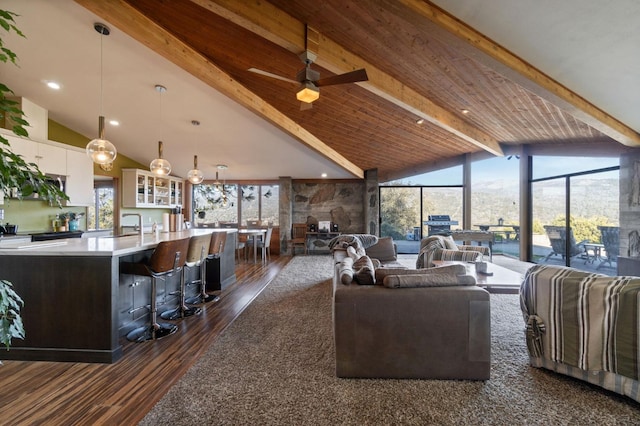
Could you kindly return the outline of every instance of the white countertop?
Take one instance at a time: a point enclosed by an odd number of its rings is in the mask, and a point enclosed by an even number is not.
[[[211,228],[198,228],[183,231],[153,234],[136,235],[112,237],[108,236],[81,238],[75,238],[37,242],[27,242],[5,243],[0,248],[0,256],[8,255],[29,256],[121,256],[155,248],[160,241],[168,241],[215,232],[237,232],[237,229]]]

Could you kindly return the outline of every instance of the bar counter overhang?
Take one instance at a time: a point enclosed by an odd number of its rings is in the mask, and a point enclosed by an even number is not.
[[[0,359],[10,360],[88,362],[112,363],[123,357],[122,342],[127,330],[145,321],[148,316],[145,310],[136,317],[127,318],[131,310],[128,300],[128,293],[135,290],[131,284],[124,281],[119,273],[119,264],[123,261],[138,261],[151,253],[160,241],[185,238],[205,233],[220,232],[236,233],[236,229],[193,229],[178,232],[112,237],[96,237],[25,243],[0,247],[0,279],[12,282],[15,292],[25,301],[21,313],[26,335],[24,340],[13,339],[10,350],[0,350]],[[224,251],[213,267],[207,268],[207,291],[216,291],[235,281],[235,238],[228,238]]]

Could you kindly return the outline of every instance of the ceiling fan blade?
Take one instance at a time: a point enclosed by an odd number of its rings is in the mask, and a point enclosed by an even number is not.
[[[365,69],[361,69],[341,74],[324,78],[319,80],[315,83],[317,87],[324,86],[335,85],[348,83],[352,83],[362,81],[367,81],[368,77]]]
[[[276,79],[283,81],[292,83],[296,84],[300,84],[300,82],[275,74],[262,70],[255,68],[249,68],[248,71],[268,77]]]

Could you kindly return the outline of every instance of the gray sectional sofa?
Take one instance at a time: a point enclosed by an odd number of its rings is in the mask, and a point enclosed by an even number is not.
[[[372,262],[360,262],[366,266],[350,272],[353,278],[349,279],[348,266],[364,259],[344,260],[350,257],[346,247],[333,247],[334,268],[333,291],[333,314],[336,355],[336,373],[338,377],[353,378],[448,379],[486,380],[490,378],[490,308],[489,293],[468,280],[469,276],[455,275],[465,270],[446,270],[413,270],[398,268],[389,252],[388,242],[384,242],[387,248],[380,255],[379,247],[368,247],[367,252],[386,259],[370,258]],[[364,269],[366,277],[362,282],[369,282],[371,276],[368,270],[375,263],[373,274],[374,284],[359,284],[359,275]]]

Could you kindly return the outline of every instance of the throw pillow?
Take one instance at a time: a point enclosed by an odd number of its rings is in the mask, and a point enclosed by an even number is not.
[[[368,256],[363,256],[356,260],[353,265],[354,275],[355,280],[358,284],[365,285],[371,285],[375,284],[375,269],[371,260]]]
[[[456,250],[459,248],[458,247],[454,240],[452,236],[444,236],[442,237],[444,245],[446,249],[451,249]]]
[[[365,249],[361,247],[355,248],[353,246],[349,246],[346,251],[347,251],[348,256],[352,258],[355,261],[366,254]]]
[[[395,251],[392,237],[384,237],[378,239],[378,242],[374,245],[366,249],[366,254],[371,258],[379,259],[382,262],[394,261],[398,259],[397,258]]]
[[[466,286],[473,286],[477,284],[474,277],[470,275],[436,274],[415,274],[413,275],[390,275],[384,278],[383,283],[385,287],[392,288],[405,288],[428,287]]]
[[[347,285],[351,284],[353,280],[354,273],[353,266],[353,259],[349,257],[345,257],[340,263],[338,270],[341,283]]]

